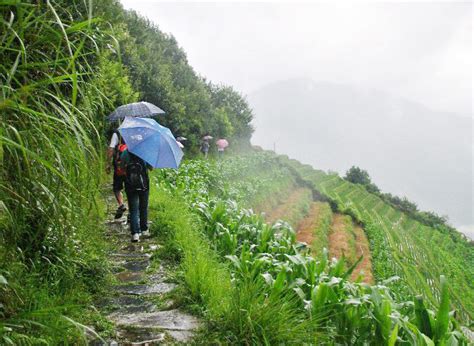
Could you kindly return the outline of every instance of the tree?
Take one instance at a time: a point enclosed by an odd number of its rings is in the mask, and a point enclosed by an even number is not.
[[[352,166],[346,173],[344,179],[353,183],[362,185],[367,186],[371,184],[371,179],[367,171],[364,170],[356,166]]]

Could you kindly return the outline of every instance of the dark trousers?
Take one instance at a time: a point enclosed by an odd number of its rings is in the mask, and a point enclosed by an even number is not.
[[[140,233],[147,230],[148,228],[147,220],[148,208],[149,191],[132,191],[126,190],[128,202],[130,217],[130,226],[131,234]]]

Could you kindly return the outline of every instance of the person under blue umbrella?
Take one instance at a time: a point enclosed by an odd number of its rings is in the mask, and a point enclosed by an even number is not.
[[[121,161],[126,170],[125,187],[125,191],[127,196],[130,219],[130,227],[132,238],[132,242],[138,242],[141,236],[149,236],[148,223],[148,206],[150,183],[148,171],[154,169],[142,159],[126,149],[121,155]]]
[[[109,175],[113,168],[113,190],[118,206],[114,218],[116,219],[120,219],[127,209],[124,203],[122,192],[125,185],[125,173],[120,164],[120,156],[126,146],[120,134],[117,130],[114,129],[107,152],[107,159],[108,163],[106,167],[106,171]],[[166,114],[163,110],[153,104],[146,102],[136,102],[134,103],[126,104],[119,107],[107,117],[108,121],[113,123],[122,121],[125,117],[139,117],[143,118],[156,116]]]
[[[150,187],[148,171],[154,168],[178,168],[183,156],[183,152],[178,145],[176,139],[168,128],[162,126],[152,119],[146,118],[136,118],[126,117],[124,121],[118,130],[127,145],[127,150],[120,156],[126,171],[125,188],[128,201],[130,217],[130,228],[132,236],[132,242],[136,242],[140,240],[140,235],[149,236],[147,221],[149,192]]]

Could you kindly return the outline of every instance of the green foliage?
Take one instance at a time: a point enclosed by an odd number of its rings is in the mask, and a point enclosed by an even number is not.
[[[411,301],[403,301],[383,284],[373,286],[347,281],[358,262],[345,271],[344,260],[330,263],[325,255],[318,261],[301,251],[294,232],[288,224],[280,223],[270,226],[250,210],[242,209],[230,196],[239,196],[222,177],[241,166],[241,159],[216,164],[202,161],[187,161],[178,172],[163,171],[155,172],[154,182],[160,189],[183,197],[182,202],[201,219],[201,239],[208,239],[210,248],[214,250],[214,254],[205,251],[205,257],[211,259],[217,258],[226,265],[232,277],[232,284],[229,293],[230,300],[225,300],[226,310],[222,311],[222,318],[213,321],[221,332],[220,336],[231,342],[274,344],[298,344],[322,342],[344,344],[364,343],[392,345],[398,343],[425,345],[431,342],[410,320],[415,320],[415,314]],[[460,344],[465,344],[464,338],[457,331],[454,323],[448,322],[447,335]],[[206,300],[202,290],[193,290],[194,295],[208,307],[212,300]],[[269,160],[266,156],[250,155],[247,159],[253,162]],[[208,281],[196,275],[191,279],[193,287],[199,287],[196,283]],[[266,165],[267,169],[279,166],[278,161],[273,161],[272,166]],[[202,246],[197,246],[193,257],[197,257]]]
[[[353,184],[334,175],[311,169],[293,160],[281,158],[280,162],[286,162],[295,169],[294,173],[299,175],[333,203],[337,209],[351,215],[359,222],[363,224],[370,242],[374,273],[378,281],[387,280],[396,276],[401,280],[390,280],[390,287],[399,294],[408,298],[421,294],[431,307],[437,304],[436,296],[440,295],[443,286],[439,279],[443,274],[450,279],[449,293],[451,303],[456,309],[458,318],[467,323],[472,320],[474,296],[474,248],[459,232],[452,230],[448,232],[441,227],[430,228],[412,218],[412,214],[401,212],[387,203],[378,195],[369,192],[358,184]]]
[[[230,87],[216,86],[199,77],[188,63],[185,52],[181,49],[173,36],[161,32],[157,26],[134,12],[126,11],[121,11],[118,16],[108,16],[108,10],[102,14],[116,27],[122,31],[117,37],[121,49],[120,53],[122,61],[129,71],[131,82],[135,90],[139,92],[141,100],[148,101],[157,105],[166,111],[167,115],[160,118],[160,123],[170,128],[174,134],[188,137],[187,147],[197,149],[201,138],[205,133],[209,133],[215,137],[220,136],[229,138],[232,144],[242,138],[248,145],[252,129],[250,123],[252,115],[248,105],[244,98]]]
[[[230,278],[227,268],[220,263],[207,242],[199,232],[199,222],[195,216],[191,214],[183,200],[180,196],[174,196],[167,192],[159,192],[151,195],[150,204],[150,217],[153,221],[151,230],[156,235],[164,240],[168,254],[180,260],[184,271],[184,277],[188,288],[192,296],[197,298],[199,303],[205,305],[210,319],[221,318],[228,309],[231,289]]]
[[[10,343],[36,344],[40,343],[51,344],[84,342],[84,328],[80,323],[95,313],[83,314],[92,294],[98,291],[107,274],[101,238],[98,236],[102,217],[99,203],[102,163],[97,116],[107,108],[108,101],[98,88],[96,76],[100,73],[100,50],[106,43],[104,35],[98,34],[98,21],[90,18],[87,12],[79,14],[73,6],[57,6],[49,2],[35,4],[18,1],[10,5],[4,2],[0,4],[0,67],[0,145],[2,149],[0,175],[0,223],[0,273],[8,282],[0,296],[0,340]]]
[[[346,176],[343,178],[355,184],[367,185],[371,184],[371,180],[369,175],[367,171],[363,170],[358,167],[354,166],[353,166],[346,172]]]
[[[250,123],[253,118],[252,112],[244,97],[230,86],[216,85],[208,82],[208,87],[211,93],[212,100],[215,107],[222,110],[227,116],[229,122],[229,126],[232,126],[231,131],[227,132],[218,132],[218,136],[232,136],[241,141],[249,142],[253,131],[253,129]]]

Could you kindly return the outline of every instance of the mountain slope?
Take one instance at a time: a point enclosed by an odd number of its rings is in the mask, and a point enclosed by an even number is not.
[[[277,151],[313,165],[318,168],[343,172],[354,164],[368,170],[376,184],[384,190],[400,195],[406,195],[409,199],[417,201],[422,209],[432,210],[443,215],[447,214],[456,226],[474,224],[472,209],[472,147],[471,119],[458,116],[454,114],[434,112],[415,103],[394,98],[377,91],[362,91],[348,86],[325,83],[316,83],[310,80],[299,79],[277,82],[267,86],[249,95],[249,100],[255,112],[255,133],[252,142],[272,150],[275,144]]]

